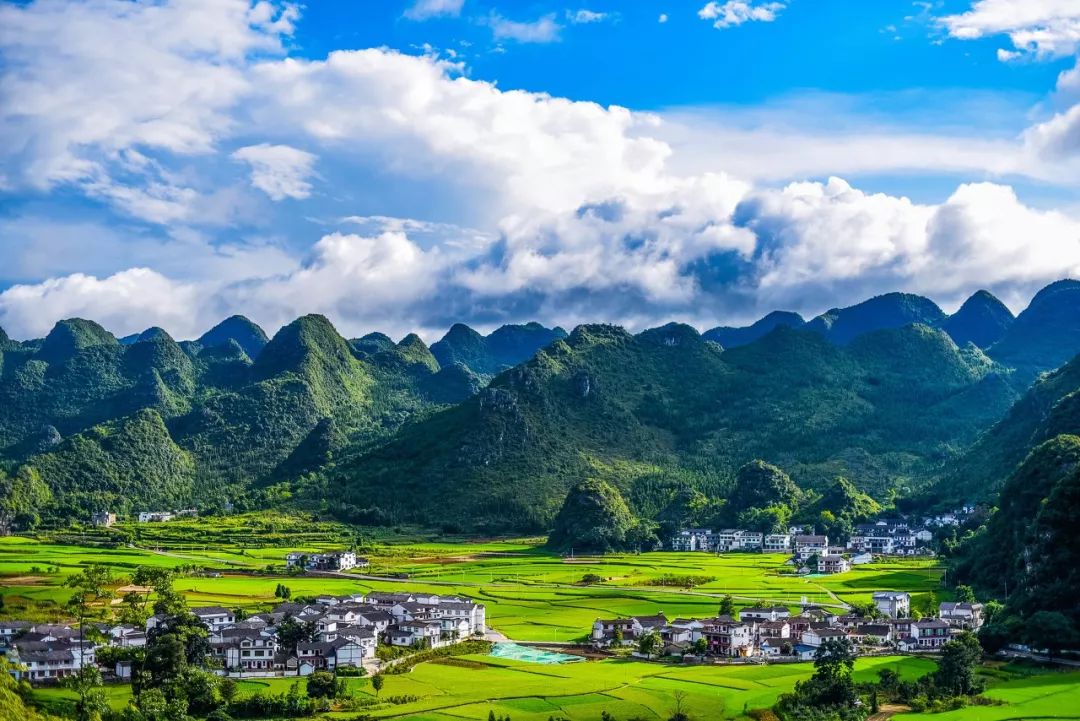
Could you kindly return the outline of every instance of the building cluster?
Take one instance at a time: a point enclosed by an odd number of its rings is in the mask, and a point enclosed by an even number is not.
[[[982,604],[941,603],[938,618],[910,619],[910,598],[907,593],[883,592],[873,594],[879,617],[870,618],[854,614],[839,614],[819,606],[804,606],[796,616],[785,606],[743,608],[737,617],[725,615],[705,619],[667,618],[664,614],[614,619],[598,619],[593,625],[590,640],[595,647],[638,646],[642,636],[655,633],[660,641],[659,654],[678,656],[700,654],[724,658],[757,657],[812,659],[820,646],[828,640],[849,639],[862,647],[907,651],[933,651],[963,630],[977,630],[982,623]]]
[[[486,607],[468,599],[423,593],[372,593],[343,596],[320,596],[310,603],[284,602],[269,612],[238,619],[232,610],[220,607],[199,607],[190,610],[208,629],[212,653],[224,674],[238,676],[308,675],[317,670],[332,670],[348,666],[358,667],[373,657],[379,644],[407,647],[436,648],[486,633]],[[0,622],[0,645],[13,665],[15,676],[35,683],[55,681],[73,674],[85,665],[96,664],[96,649],[102,645],[129,647],[146,646],[147,635],[164,620],[156,615],[147,620],[145,628],[123,624],[97,627],[106,641],[100,645],[80,636],[78,627],[12,621]],[[278,631],[290,618],[311,633],[293,649],[282,645]],[[104,670],[122,679],[130,677],[131,665],[123,662]]]
[[[168,522],[180,518],[193,518],[198,516],[197,509],[180,509],[182,510],[164,511],[142,511],[137,514],[136,519],[138,523]],[[116,521],[115,514],[95,514],[94,521],[96,525],[110,525]],[[104,521],[111,517],[111,522],[107,523],[97,523],[100,516]]]
[[[290,552],[286,557],[286,567],[313,571],[343,571],[355,568],[366,568],[370,565],[367,559],[359,557],[352,551],[337,551],[325,553]]]
[[[840,573],[849,570],[851,566],[871,562],[874,556],[932,555],[928,545],[933,538],[933,532],[924,526],[914,528],[905,520],[883,520],[858,526],[846,545],[830,545],[828,536],[809,533],[802,527],[791,527],[787,533],[767,534],[741,529],[725,529],[718,531],[700,528],[682,530],[669,540],[668,546],[672,551],[687,552],[698,551],[716,553],[743,551],[789,554],[799,566],[822,573]],[[814,558],[816,568],[807,565]]]

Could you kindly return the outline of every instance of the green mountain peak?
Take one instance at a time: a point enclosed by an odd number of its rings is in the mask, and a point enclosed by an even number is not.
[[[110,347],[119,345],[117,339],[100,325],[92,321],[76,318],[59,321],[46,337],[35,357],[50,364],[63,363],[86,349],[98,346]]]

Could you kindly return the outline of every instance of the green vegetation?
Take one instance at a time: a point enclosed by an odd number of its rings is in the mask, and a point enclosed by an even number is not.
[[[730,594],[736,607],[776,603],[796,608],[803,598],[828,607],[869,602],[875,589],[908,590],[919,608],[941,587],[942,569],[930,560],[912,559],[865,565],[835,576],[807,578],[787,574],[784,556],[757,554],[650,553],[563,557],[542,548],[539,541],[384,543],[372,537],[358,538],[336,524],[307,524],[303,518],[260,517],[234,518],[133,525],[78,537],[79,542],[114,537],[130,538],[154,551],[114,544],[97,547],[63,545],[15,537],[0,539],[0,571],[6,615],[44,620],[69,617],[63,606],[70,594],[63,581],[92,563],[109,566],[119,587],[141,566],[177,570],[174,586],[193,605],[216,605],[258,611],[280,603],[279,586],[286,585],[293,599],[325,593],[344,594],[369,590],[390,591],[404,589],[465,596],[486,604],[488,625],[519,641],[567,641],[584,639],[597,616],[654,614],[660,610],[671,616],[714,616],[723,597]],[[371,562],[362,573],[384,580],[296,576],[285,572],[284,555],[293,550],[313,552],[355,545]],[[671,578],[701,580],[691,589],[668,585]],[[585,575],[596,579],[589,586],[580,583]]]
[[[606,553],[655,546],[656,538],[648,526],[633,516],[617,489],[604,481],[594,479],[580,482],[571,489],[562,508],[555,519],[554,528],[548,540],[548,547],[559,552],[572,551]]]
[[[1014,396],[1007,384],[993,379],[1000,370],[978,350],[957,348],[944,333],[917,326],[868,334],[841,348],[815,333],[781,328],[753,343],[723,352],[687,326],[671,325],[634,336],[611,326],[581,326],[566,339],[554,342],[528,362],[502,374],[474,398],[405,426],[390,442],[363,453],[345,453],[327,474],[348,505],[342,515],[363,522],[438,522],[455,529],[544,531],[549,527],[572,485],[586,478],[603,480],[618,488],[637,516],[654,519],[684,488],[696,488],[710,498],[724,498],[738,467],[759,458],[785,469],[803,490],[826,490],[839,474],[854,480],[859,490],[882,496],[897,485],[916,485],[929,480],[949,448],[961,448],[1004,412]]]

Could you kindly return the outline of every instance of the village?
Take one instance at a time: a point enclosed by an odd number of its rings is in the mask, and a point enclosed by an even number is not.
[[[974,510],[971,506],[959,510],[918,520],[884,519],[857,525],[844,544],[830,544],[829,535],[817,535],[812,528],[793,526],[785,533],[765,533],[744,529],[729,529],[715,530],[703,528],[683,529],[668,540],[667,549],[674,552],[705,552],[709,553],[750,552],[790,554],[789,564],[796,567],[800,573],[836,574],[849,571],[852,566],[871,563],[876,556],[912,556],[930,557],[935,554],[931,547],[935,527],[959,526]]]
[[[309,602],[282,602],[268,612],[244,616],[224,607],[194,607],[189,610],[207,628],[212,655],[221,675],[237,677],[307,676],[317,671],[365,670],[381,666],[375,654],[380,645],[413,650],[435,649],[487,633],[485,606],[464,598],[423,593],[395,592],[373,592],[338,596],[320,596]],[[130,624],[94,625],[93,633],[68,624],[38,624],[21,621],[0,621],[0,648],[6,653],[13,676],[37,684],[55,682],[89,665],[98,665],[98,653],[102,647],[131,648],[143,647],[163,618],[152,615],[142,627]],[[118,660],[100,670],[110,678],[121,681],[130,679],[133,665],[127,660]],[[301,640],[288,648],[278,633],[287,625],[302,629]]]
[[[189,610],[207,628],[212,656],[219,674],[232,677],[308,676],[316,671],[377,670],[395,653],[433,649],[489,634],[485,606],[465,597],[427,593],[373,592],[284,599],[267,612],[248,614],[218,606],[194,607]],[[679,657],[694,661],[795,661],[812,659],[823,642],[842,638],[852,640],[862,653],[933,652],[961,631],[976,631],[983,623],[983,605],[976,603],[942,602],[935,617],[913,618],[909,593],[877,591],[872,606],[836,610],[803,602],[798,613],[783,605],[725,608],[712,618],[669,618],[664,614],[595,620],[586,642],[592,653],[628,653],[641,657]],[[686,529],[675,535],[667,544],[670,551],[715,553],[758,552],[791,555],[787,563],[797,573],[837,574],[884,556],[929,556],[934,527],[960,524],[970,508],[916,522],[889,518],[857,526],[844,545],[830,545],[830,537],[796,526],[784,534],[765,534],[742,529]],[[87,665],[98,665],[106,677],[125,682],[132,674],[131,654],[100,653],[102,648],[135,649],[143,646],[163,619],[152,615],[143,626],[129,624],[95,625],[92,632],[67,624],[0,621],[0,648],[10,661],[13,674],[34,684],[47,684],[71,675]],[[349,549],[319,552],[291,551],[284,556],[286,573],[331,576],[369,567],[369,561]],[[169,513],[139,513],[139,522],[162,522],[193,513],[181,511]],[[112,513],[94,519],[104,526],[116,521]],[[399,651],[379,654],[380,646]]]
[[[912,618],[909,593],[885,591],[873,593],[873,608],[859,613],[839,613],[816,605],[804,605],[798,615],[793,615],[787,606],[747,607],[738,612],[705,619],[668,618],[663,614],[613,619],[598,619],[593,625],[590,640],[594,647],[605,649],[632,648],[637,656],[683,656],[770,660],[812,660],[821,645],[829,640],[848,639],[863,653],[934,652],[954,636],[967,631],[977,631],[983,623],[983,605],[978,603],[944,602],[939,605],[937,618]]]

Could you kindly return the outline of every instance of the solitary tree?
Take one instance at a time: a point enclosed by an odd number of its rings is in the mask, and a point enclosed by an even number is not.
[[[719,615],[723,616],[726,615],[735,618],[735,609],[734,600],[731,595],[725,595],[721,600],[719,608]]]
[[[976,677],[976,670],[982,657],[982,649],[976,637],[970,633],[964,633],[943,645],[941,652],[941,658],[934,678],[938,686],[948,691],[954,696],[975,694],[982,689]]]
[[[102,633],[95,628],[87,626],[90,619],[106,611],[96,608],[114,595],[108,587],[112,580],[109,568],[94,564],[64,582],[66,586],[75,589],[66,606],[69,612],[76,618],[79,628],[80,669],[71,679],[68,686],[80,696],[75,708],[78,721],[96,721],[105,710],[105,697],[101,687],[102,683],[101,676],[96,667],[82,664],[88,640],[100,640]]]
[[[372,687],[377,697],[384,686],[385,679],[381,673],[376,673],[371,679]]]
[[[659,634],[654,630],[642,635],[638,643],[638,651],[648,657],[650,657],[659,650],[661,642]]]

